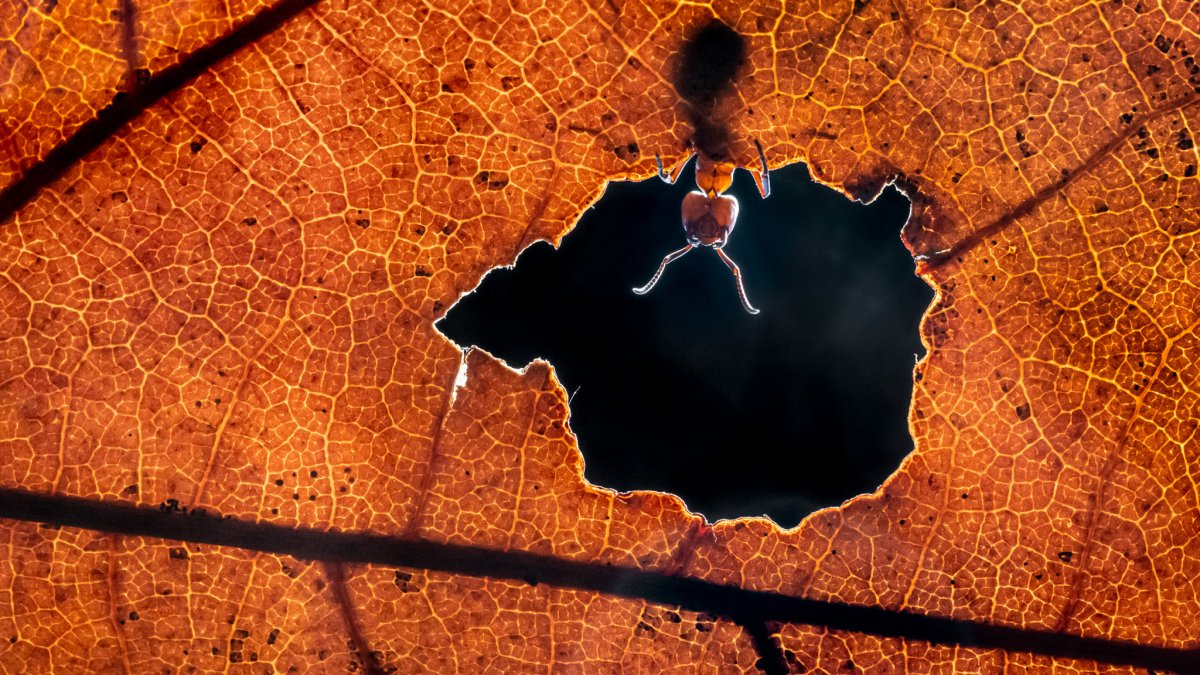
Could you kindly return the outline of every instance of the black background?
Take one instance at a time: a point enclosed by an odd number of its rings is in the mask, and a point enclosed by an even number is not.
[[[479,345],[516,368],[539,356],[553,364],[572,399],[570,426],[578,437],[590,482],[621,490],[654,489],[680,494],[691,508],[712,519],[766,514],[789,527],[814,510],[875,489],[913,447],[906,425],[915,356],[923,354],[917,324],[933,293],[913,272],[914,264],[898,238],[910,204],[892,188],[866,207],[812,182],[801,164],[771,173],[775,192],[763,202],[748,174],[738,171],[731,194],[739,198],[742,210],[726,251],[742,268],[750,301],[762,311],[753,317],[742,310],[731,275],[710,248],[699,248],[672,264],[651,294],[638,297],[630,289],[647,282],[664,255],[684,245],[679,209],[683,195],[695,187],[691,165],[674,187],[655,179],[639,183],[613,183],[557,251],[542,242],[524,252],[513,270],[495,270],[437,326],[459,345]]]

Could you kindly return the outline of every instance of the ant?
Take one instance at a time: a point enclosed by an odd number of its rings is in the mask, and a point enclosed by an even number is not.
[[[688,243],[685,247],[667,255],[647,285],[632,290],[639,295],[646,294],[656,285],[668,264],[680,258],[696,246],[711,246],[733,274],[742,305],[749,314],[758,314],[759,310],[751,306],[745,291],[739,267],[722,249],[735,226],[739,207],[735,197],[722,194],[732,185],[734,170],[738,167],[731,161],[717,161],[697,149],[695,170],[698,189],[685,195],[682,205],[682,221]],[[770,193],[770,183],[767,165],[761,144],[755,139],[755,144],[762,166],[761,174],[751,173],[764,200]],[[669,184],[674,184],[687,164],[687,159],[670,175],[664,170],[661,157],[656,155],[659,177]]]

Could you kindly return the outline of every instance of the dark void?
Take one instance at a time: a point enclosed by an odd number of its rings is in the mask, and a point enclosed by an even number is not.
[[[742,267],[748,292],[763,313],[752,317],[741,308],[731,276],[715,255],[694,255],[678,260],[651,295],[635,296],[630,289],[644,281],[660,262],[662,251],[678,247],[681,235],[679,206],[692,181],[613,183],[557,251],[542,243],[524,252],[514,269],[491,272],[478,290],[458,303],[437,326],[460,345],[479,345],[517,368],[540,356],[552,362],[572,399],[570,424],[579,439],[589,481],[619,490],[652,489],[675,493],[710,519],[766,514],[788,527],[815,510],[875,489],[912,448],[907,426],[914,356],[923,354],[917,324],[933,293],[913,272],[913,261],[901,244],[898,231],[908,215],[909,201],[891,188],[866,207],[811,182],[804,167],[797,165],[772,173],[776,191],[769,200],[760,199],[748,174],[738,171],[732,191],[741,203],[738,234],[727,247]]]

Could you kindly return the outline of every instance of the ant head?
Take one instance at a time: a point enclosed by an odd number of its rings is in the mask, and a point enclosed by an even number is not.
[[[721,195],[709,196],[702,192],[692,191],[685,196],[682,207],[682,219],[688,243],[685,247],[666,256],[649,282],[644,286],[633,289],[636,294],[644,294],[650,291],[661,277],[665,269],[670,263],[686,254],[696,246],[711,246],[734,276],[739,297],[745,310],[751,314],[756,314],[760,311],[753,307],[747,298],[739,268],[722,249],[736,221],[738,213],[738,202],[734,197]]]
[[[687,239],[691,243],[719,248],[724,245],[736,223],[739,206],[735,197],[722,195],[708,196],[697,190],[685,195],[682,205],[682,222]]]

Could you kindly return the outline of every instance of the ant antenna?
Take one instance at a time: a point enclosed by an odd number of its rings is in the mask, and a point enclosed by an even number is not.
[[[643,295],[649,292],[658,282],[668,264],[688,253],[693,248],[693,244],[689,244],[684,247],[676,251],[665,256],[662,262],[656,272],[647,284],[641,287],[632,289],[635,294]],[[754,310],[755,314],[758,311]]]
[[[739,267],[722,249],[716,248],[716,253],[731,271],[735,279],[736,284],[740,299],[746,311],[753,316],[761,311],[752,306],[749,301],[745,291]]]

